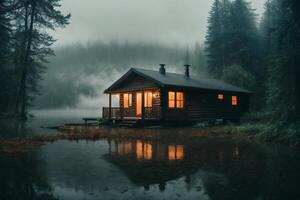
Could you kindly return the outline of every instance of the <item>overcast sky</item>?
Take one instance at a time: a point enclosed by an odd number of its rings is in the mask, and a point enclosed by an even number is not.
[[[108,41],[116,40],[120,42],[127,40],[130,42],[151,42],[168,44],[191,45],[197,41],[201,43],[204,41],[207,23],[208,14],[213,0],[62,0],[62,9],[64,13],[70,12],[72,16],[70,23],[65,29],[59,29],[54,33],[54,37],[58,40],[56,45],[62,45],[71,43],[93,41],[97,40]],[[252,2],[253,7],[259,15],[263,12],[263,8],[264,0],[247,0]]]

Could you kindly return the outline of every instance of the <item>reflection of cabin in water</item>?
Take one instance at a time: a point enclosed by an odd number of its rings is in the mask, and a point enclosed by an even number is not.
[[[260,169],[260,168],[261,162],[252,161],[254,162],[250,165],[243,164],[252,156],[258,156],[250,151],[242,152],[240,146],[233,142],[227,142],[221,139],[215,138],[203,140],[176,140],[172,141],[128,139],[108,140],[109,147],[108,154],[104,155],[104,158],[124,172],[129,179],[135,184],[139,186],[144,186],[146,190],[152,185],[158,184],[160,190],[164,190],[169,181],[176,180],[180,178],[184,178],[184,182],[188,185],[192,184],[192,176],[201,170],[207,170],[206,175],[210,172],[224,178],[223,182],[228,184],[226,188],[234,193],[230,188],[234,185],[240,185],[240,181],[235,182],[237,178],[242,179],[246,177],[251,177],[252,182],[247,186],[257,185],[257,178],[262,176],[261,172],[255,172],[254,169]],[[214,180],[208,178],[208,183]],[[224,190],[216,190],[221,192]],[[230,181],[227,182],[227,177]],[[207,187],[212,186],[207,184]],[[243,145],[242,147],[248,147]]]
[[[118,80],[103,92],[109,95],[109,107],[103,107],[103,119],[119,121],[154,121],[158,122],[165,121],[193,121],[221,119],[228,120],[238,120],[248,109],[250,91],[213,79],[209,79],[194,76],[190,76],[189,69],[189,65],[185,65],[185,74],[167,73],[163,63],[158,71],[132,68]],[[119,106],[112,108],[112,98],[117,98]]]

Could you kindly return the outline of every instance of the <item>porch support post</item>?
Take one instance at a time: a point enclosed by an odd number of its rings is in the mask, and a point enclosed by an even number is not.
[[[120,103],[119,101],[120,109],[119,107],[120,115],[120,119],[123,120],[123,115],[124,101],[124,94],[120,94],[120,100],[119,98]],[[121,100],[122,98],[123,102]]]
[[[166,90],[162,88],[161,90],[160,88],[160,105],[161,103],[160,112],[160,120],[164,121],[165,117],[164,115],[165,115],[166,104],[168,100],[166,96]]]
[[[111,93],[109,93],[109,121],[111,118],[112,111],[111,106]]]
[[[142,116],[142,120],[143,122],[145,117],[144,116],[145,111],[144,106],[144,89],[142,92],[142,111],[141,109],[142,113],[141,112]]]

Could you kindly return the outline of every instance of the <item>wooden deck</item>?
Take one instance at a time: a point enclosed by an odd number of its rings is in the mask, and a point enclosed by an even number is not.
[[[161,112],[160,108],[155,107],[149,108],[144,108],[143,117],[142,116],[136,116],[135,117],[134,112],[128,112],[128,110],[120,107],[113,107],[111,108],[107,107],[103,107],[102,113],[103,119],[110,120],[161,120]]]

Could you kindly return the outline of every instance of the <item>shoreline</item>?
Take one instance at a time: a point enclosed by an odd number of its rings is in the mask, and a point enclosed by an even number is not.
[[[256,134],[253,134],[253,132],[241,131],[238,126],[224,125],[226,126],[200,127],[178,128],[169,128],[165,127],[161,128],[142,128],[138,129],[100,126],[64,126],[59,128],[59,134],[43,136],[36,136],[28,138],[15,138],[4,140],[0,140],[0,155],[15,155],[27,152],[43,145],[61,140],[77,141],[78,140],[88,140],[92,141],[104,139],[132,139],[155,140],[166,140],[179,141],[188,139],[213,138],[226,138],[236,140],[244,140],[261,143],[286,145],[292,148],[299,148],[299,141],[295,144],[290,141],[276,140],[269,141],[261,138]]]

